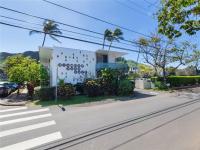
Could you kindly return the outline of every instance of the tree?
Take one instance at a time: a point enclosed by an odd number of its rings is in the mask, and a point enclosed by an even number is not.
[[[200,18],[199,20],[200,12],[200,5],[198,0],[162,0],[162,8],[158,11],[157,15],[158,21],[159,33],[166,35],[167,37],[171,39],[173,38],[180,37],[181,36],[183,31],[185,31],[187,34],[192,35],[196,34],[200,29]]]
[[[104,49],[105,43],[105,41],[107,38],[112,36],[112,31],[108,29],[106,29],[104,33],[103,44],[103,48],[101,49]]]
[[[20,56],[22,55],[18,55],[16,56],[12,56],[7,58],[5,62],[5,66],[4,68],[7,74],[10,81],[22,84],[27,81],[28,82],[30,82],[35,85],[38,85],[40,80],[40,66],[37,62],[37,61],[28,57]]]
[[[151,40],[149,40],[145,38],[140,38],[138,41],[139,48],[141,53],[143,54],[143,59],[144,57],[145,62],[152,66],[154,69],[156,77],[158,75],[157,66],[158,68],[157,63],[157,62],[159,51],[158,51],[159,49],[153,46],[161,47],[158,44],[159,40],[158,42],[158,38],[157,41],[153,36]]]
[[[196,73],[196,70],[194,66],[189,66],[183,69],[180,69],[176,70],[176,75],[181,76],[192,76],[196,75],[197,71]]]
[[[29,34],[30,35],[32,35],[34,33],[38,33],[42,34],[40,33],[44,34],[43,43],[42,41],[42,46],[43,48],[46,38],[46,36],[49,35],[49,37],[50,37],[54,40],[58,42],[61,42],[53,35],[51,34],[56,34],[61,35],[62,33],[58,27],[59,25],[54,22],[55,21],[49,20],[45,20],[43,24],[43,32],[38,31],[34,30],[30,31]]]
[[[162,69],[162,73],[164,80],[165,82],[166,80],[166,67],[171,64],[174,63],[178,66],[174,67],[177,68],[181,65],[185,65],[184,61],[186,49],[187,44],[184,44],[180,46],[178,45],[173,41],[172,40],[164,41],[162,36],[157,34],[150,37],[152,38],[149,39],[143,38],[139,39],[139,42],[138,42],[141,53],[143,53],[143,55],[145,62],[151,65],[154,69],[158,76],[157,71],[160,67]]]
[[[149,77],[153,75],[153,68],[147,65],[143,64],[139,64],[138,67],[138,72],[141,77]]]
[[[195,51],[194,49],[188,60],[187,61],[188,64],[192,64],[192,66],[194,66],[196,70],[197,74],[199,72],[200,68],[200,50],[195,49]]]
[[[106,40],[110,42],[109,49],[108,49],[109,51],[113,42],[114,41],[120,42],[118,41],[123,39],[123,31],[122,33],[121,29],[117,28],[112,32],[111,30],[106,29],[104,33],[104,40],[103,47],[104,49],[105,40]]]

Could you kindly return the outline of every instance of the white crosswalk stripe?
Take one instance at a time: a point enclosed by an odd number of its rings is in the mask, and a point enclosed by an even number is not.
[[[53,116],[49,113],[47,114],[39,115],[28,117],[27,117],[16,119],[5,121],[0,122],[0,126],[5,125],[11,124],[14,123],[22,122],[36,119],[48,117]]]
[[[12,111],[21,110],[27,109],[27,107],[18,107],[20,108],[16,108],[6,109],[0,110],[0,113],[4,112],[8,112]]]
[[[1,118],[0,125],[0,150],[14,150],[12,149],[20,150],[24,150],[32,148],[55,141],[63,138],[60,132],[55,128],[56,123],[55,121],[51,119],[52,114],[50,112],[49,108],[36,109],[32,110],[26,110],[29,108],[25,107],[18,107],[16,108],[11,108],[0,110],[0,120]],[[30,135],[27,138],[26,135]],[[25,138],[20,138],[18,137],[23,137]],[[5,143],[1,142],[4,141]]]
[[[55,121],[47,121],[49,122],[45,122],[32,125],[22,127],[8,130],[0,132],[0,137],[2,137],[10,135],[19,133],[32,130],[44,127],[46,127],[51,125],[55,125],[56,124]]]
[[[45,109],[33,110],[22,112],[16,113],[12,114],[14,113],[10,114],[0,115],[0,119],[3,118],[14,116],[22,115],[27,114],[36,113],[40,112],[49,111],[48,107],[47,109],[46,107]]]
[[[24,150],[28,149],[44,144],[57,140],[61,139],[62,137],[61,133],[60,132],[56,132],[54,133],[53,133],[39,137],[29,140],[18,143],[8,146],[1,148],[0,150],[15,150],[13,149],[20,150]]]

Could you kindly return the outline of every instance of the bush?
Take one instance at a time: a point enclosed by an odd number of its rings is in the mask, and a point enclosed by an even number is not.
[[[46,68],[42,65],[40,65],[40,83],[42,87],[49,86],[49,77],[50,79],[49,74],[49,73],[47,69],[48,68]]]
[[[200,76],[169,76],[167,80],[170,84],[170,86],[175,87],[184,86],[193,85],[200,84]]]
[[[41,100],[54,100],[55,98],[55,87],[44,87],[42,88],[38,87],[36,88],[35,89],[35,97]]]
[[[60,82],[59,84],[57,93],[59,98],[67,98],[67,99],[75,95],[75,90],[72,84],[68,83],[66,83]]]
[[[173,87],[177,87],[184,86],[193,85],[200,84],[200,76],[170,76],[168,77],[167,78],[167,83],[170,83],[170,86]],[[161,81],[159,82],[163,81],[163,78],[161,77],[153,77],[152,76],[151,81],[155,83],[158,81]]]
[[[124,79],[126,80],[121,80],[119,83],[118,90],[118,94],[121,95],[125,96],[126,95],[131,95],[133,92],[134,87],[134,83],[129,80],[128,80]]]
[[[85,83],[78,83],[74,85],[75,89],[79,94],[83,95],[85,90],[84,91],[85,85]]]
[[[108,95],[112,95],[117,93],[118,84],[118,80],[119,78],[123,78],[124,77],[122,73],[121,75],[120,72],[116,70],[110,69],[103,69],[102,71],[101,69],[100,80],[101,78],[100,82],[101,86],[104,91],[104,94]]]
[[[98,80],[88,80],[87,82],[86,80],[85,86],[86,90],[86,94],[90,97],[93,97],[103,95],[103,93],[101,89],[101,86]]]
[[[168,88],[166,84],[165,83],[160,81],[156,81],[155,83],[155,87],[160,90],[166,90]]]

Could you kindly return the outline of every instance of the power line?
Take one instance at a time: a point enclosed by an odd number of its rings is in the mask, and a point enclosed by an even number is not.
[[[149,8],[151,6],[153,6],[159,9],[160,8],[156,5],[158,1],[157,1],[153,3],[150,2],[146,0],[144,0],[145,2],[149,4]]]
[[[68,39],[74,40],[87,43],[98,45],[101,45],[102,47],[102,43],[99,43],[91,41],[81,39],[68,36],[55,34],[46,33],[46,34],[55,36]],[[45,33],[45,32],[38,30],[37,30],[30,28],[20,26],[7,23],[3,22],[0,21],[0,24],[13,27],[22,29],[30,31],[34,31],[33,30],[41,33]],[[131,49],[127,48],[119,47],[115,46],[111,46],[113,48],[127,51],[136,52],[138,53],[140,51]],[[109,47],[109,45],[105,44],[104,46]]]
[[[74,28],[85,31],[100,35],[104,35],[101,33],[100,33],[86,29],[71,25],[57,21],[53,20],[55,19],[50,19],[46,18],[33,15],[26,13],[16,10],[1,6],[0,7],[0,8],[10,11],[21,14],[31,17],[36,18],[42,20],[51,20],[55,22],[56,23],[66,26]]]
[[[73,31],[60,28],[59,29],[59,30],[71,33],[85,36],[97,39],[102,40],[104,39],[96,36],[94,36],[90,35],[77,32]],[[41,27],[43,27],[43,25],[30,22],[20,19],[17,19],[15,18],[2,15],[0,15],[0,17],[8,19],[17,21],[30,24],[33,25],[31,24],[36,25],[37,25]],[[126,43],[119,41],[118,43],[125,45],[126,45],[137,47],[135,45]]]
[[[143,33],[141,33],[132,29],[130,29],[126,27],[119,25],[118,25],[114,23],[109,22],[105,20],[92,16],[81,12],[67,7],[65,6],[60,5],[56,3],[52,2],[48,0],[41,0],[45,2],[61,8],[68,10],[73,12],[87,17],[101,22],[117,27],[133,33],[139,34],[149,38],[153,38],[152,37]],[[162,40],[164,42],[168,42],[163,40]]]
[[[150,17],[152,16],[150,16],[142,11],[141,11],[140,10],[137,11],[135,11],[136,10],[136,9],[130,6],[125,3],[118,0],[113,0],[116,2],[121,5],[130,9],[131,10],[133,10],[135,12],[138,12],[139,13],[139,14],[142,14],[146,16]],[[141,12],[140,13],[139,12],[138,11],[139,11]],[[130,2],[132,2],[131,0]]]
[[[57,21],[53,19],[50,19],[37,16],[23,12],[9,8],[1,6],[0,7],[0,8],[4,9],[8,11],[10,11],[21,14],[34,18],[36,18],[42,20],[51,20],[58,24],[70,27],[84,31],[96,34],[103,36],[105,35],[99,32],[94,31],[79,27],[71,25]],[[122,39],[122,40],[132,44],[139,44],[132,41],[124,39]]]
[[[14,12],[20,14],[28,16],[34,18],[39,19],[44,21],[45,20],[51,20],[58,24],[70,27],[84,31],[91,32],[89,33],[94,33],[99,35],[104,36],[104,34],[94,31],[79,27],[71,25],[57,21],[53,19],[50,19],[34,15],[23,12],[9,8],[1,6],[0,7],[0,8],[5,10]],[[139,43],[135,41],[125,40],[127,39],[122,39],[122,40],[132,44],[136,44],[132,46],[138,46]],[[151,46],[147,46],[150,47],[155,48],[157,47]],[[19,20],[21,19],[17,19],[15,20]]]
[[[125,30],[131,32],[141,35],[143,35],[143,36],[151,38],[151,36],[146,35],[137,31],[133,30],[123,26],[115,24],[116,23],[112,23],[102,19],[89,15],[73,9],[69,8],[65,6],[60,5],[56,3],[46,0],[41,0],[45,2],[61,8],[68,10],[73,12],[87,17],[101,22],[114,26]]]
[[[62,35],[54,34],[50,33],[46,33],[42,31],[33,29],[31,28],[24,27],[20,26],[7,23],[3,22],[0,21],[0,24],[8,26],[17,28],[26,30],[30,31],[34,31],[33,30],[37,32],[44,33],[46,34],[55,36],[68,39],[77,41],[81,42],[88,43],[96,45],[101,45],[102,47],[102,43],[99,43],[92,41],[85,40],[73,37]],[[142,52],[137,50],[126,48],[115,46],[104,44],[104,46],[113,48],[122,50],[134,52],[139,53],[144,53],[144,52]],[[154,55],[153,53],[149,52],[145,52],[145,53],[146,54],[150,55]],[[163,56],[161,53],[160,56]]]

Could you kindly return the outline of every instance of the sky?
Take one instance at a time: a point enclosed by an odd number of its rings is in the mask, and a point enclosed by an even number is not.
[[[70,8],[110,22],[128,28],[146,35],[150,35],[150,33],[155,32],[157,28],[157,23],[156,18],[154,14],[157,12],[159,5],[159,0],[49,0],[51,1]],[[109,29],[114,30],[116,27],[98,21],[52,5],[45,2],[41,0],[1,0],[0,5],[6,7],[28,13],[34,15],[55,20],[61,22],[102,33],[104,33],[105,29]],[[19,53],[25,51],[37,51],[39,46],[41,46],[43,38],[43,34],[35,34],[30,36],[29,31],[25,30],[2,25],[0,25],[0,51],[2,52]],[[48,37],[44,45],[49,47],[54,46],[71,48],[87,50],[91,50],[93,51],[102,48],[102,46],[85,43],[67,39],[59,38],[61,44],[55,41]],[[32,23],[41,24],[44,22],[41,20],[30,17],[12,12],[7,11],[0,8],[0,14],[8,17],[12,17],[18,19],[22,19]],[[0,21],[8,23],[36,29],[41,30],[42,27],[26,23],[23,23],[0,17]],[[63,35],[68,36],[74,37],[95,42],[101,43],[104,41],[101,39],[96,39],[75,34],[66,32],[63,32]],[[124,38],[128,40],[136,40],[143,36],[142,35],[127,31],[122,29]],[[103,38],[101,35],[97,35],[76,29],[60,25],[59,28],[63,29],[91,35]],[[113,43],[113,46],[118,46],[135,50],[139,49],[130,45],[126,45],[119,43]],[[128,55],[125,57],[128,59],[136,60],[137,54],[129,51],[127,51]],[[185,38],[195,43],[196,43],[199,35]]]

